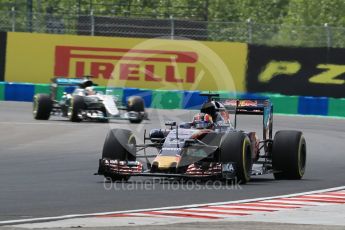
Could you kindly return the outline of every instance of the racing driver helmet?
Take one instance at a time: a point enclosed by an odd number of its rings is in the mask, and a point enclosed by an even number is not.
[[[85,94],[88,95],[95,95],[96,93],[93,88],[94,87],[88,86],[90,87],[86,87],[85,90]]]
[[[197,129],[212,129],[214,126],[213,120],[211,115],[204,113],[197,113],[193,118],[193,126]]]

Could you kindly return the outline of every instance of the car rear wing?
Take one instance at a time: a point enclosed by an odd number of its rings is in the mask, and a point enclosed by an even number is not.
[[[213,93],[201,93],[200,96],[204,96],[208,97],[208,101],[217,101],[224,105],[226,110],[233,112],[237,114],[259,115],[263,115],[268,112],[272,112],[270,111],[273,110],[273,106],[269,99],[268,98],[264,99],[239,99],[225,98],[221,98],[220,99],[219,94]]]
[[[268,98],[264,99],[241,99],[219,98],[219,94],[209,93],[203,93],[199,95],[208,97],[208,101],[215,101],[219,102],[224,105],[225,109],[230,113],[235,115],[234,125],[236,128],[237,122],[237,115],[243,114],[250,115],[263,115],[263,138],[265,139],[269,138],[270,140],[272,137],[273,115],[273,105]]]
[[[238,114],[259,115],[263,115],[265,112],[265,110],[271,110],[272,106],[271,102],[267,99],[222,99],[220,98],[216,101],[218,101],[224,105],[227,110],[235,111],[237,115]]]
[[[92,77],[88,76],[84,76],[86,77],[78,78],[72,78],[56,77],[52,79],[53,85],[54,83],[58,86],[78,86],[82,88],[84,88],[90,86],[94,86],[98,85],[96,84],[90,79]]]
[[[71,78],[59,77],[55,77],[51,79],[52,82],[51,87],[51,91],[50,96],[52,100],[57,100],[57,88],[60,86],[67,86],[85,88],[91,86],[98,86],[89,78],[93,78],[89,76],[84,76],[86,77],[78,78]]]
[[[234,126],[236,127],[237,123],[237,115],[243,114],[248,115],[262,115],[263,119],[262,118],[263,126],[263,138],[264,140],[268,139],[272,139],[272,135],[273,115],[273,105],[269,99],[237,99],[233,100],[225,99],[219,99],[219,103],[220,102],[224,105],[226,110],[235,112],[235,118],[234,122],[235,122]]]
[[[77,86],[85,81],[85,79],[79,78],[61,78],[57,77],[59,78],[54,78],[53,77],[52,82],[60,86]]]

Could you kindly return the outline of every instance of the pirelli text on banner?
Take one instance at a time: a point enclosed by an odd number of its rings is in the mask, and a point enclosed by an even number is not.
[[[292,95],[321,96],[332,97],[345,97],[345,49],[309,48],[275,47],[270,47],[250,45],[249,50],[248,67],[246,77],[247,90],[250,92],[270,92]]]
[[[241,43],[219,42],[205,42],[189,40],[152,39],[134,38],[118,38],[64,35],[33,34],[27,33],[15,33],[9,32],[8,37],[6,71],[5,77],[7,81],[20,82],[47,83],[53,76],[68,77],[78,77],[88,75],[93,75],[97,84],[105,86],[174,90],[210,90],[245,91],[244,80],[246,70],[247,52],[247,44]]]
[[[88,47],[66,46],[56,46],[55,57],[55,76],[70,77],[81,77],[89,74],[97,78],[110,79],[119,78],[120,80],[139,81],[141,77],[146,81],[160,82],[164,80],[168,82],[180,82],[195,83],[196,73],[195,68],[195,64],[198,60],[198,54],[194,52],[168,51],[162,50],[127,49],[119,48],[108,48]],[[189,64],[184,67],[184,75],[178,77],[175,70],[177,67],[172,63],[180,63]],[[164,72],[158,74],[158,69],[159,65],[164,65]],[[142,67],[144,69],[142,77],[140,73]],[[133,61],[141,61],[138,63],[133,63]],[[117,66],[117,61],[121,61]],[[75,72],[71,72],[73,68]]]

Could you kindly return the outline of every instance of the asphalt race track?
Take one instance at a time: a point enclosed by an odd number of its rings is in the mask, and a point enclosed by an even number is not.
[[[274,130],[289,129],[303,130],[307,143],[307,171],[303,180],[299,181],[274,181],[272,174],[253,178],[251,182],[240,187],[234,187],[216,184],[215,186],[182,186],[175,183],[162,183],[151,178],[132,178],[128,183],[113,185],[104,182],[102,177],[93,175],[97,169],[98,160],[106,133],[111,128],[128,128],[133,130],[139,138],[143,137],[144,129],[159,128],[163,120],[189,120],[193,112],[179,110],[175,111],[161,111],[150,110],[150,120],[138,125],[130,124],[126,121],[113,121],[109,124],[89,122],[73,123],[60,118],[55,118],[48,121],[39,121],[33,120],[31,112],[31,103],[15,102],[0,102],[0,221],[5,220],[75,214],[160,207],[201,203],[227,201],[288,194],[345,185],[345,119],[310,117],[274,116]],[[245,116],[239,120],[239,127],[248,131],[255,130],[260,133],[261,118]]]

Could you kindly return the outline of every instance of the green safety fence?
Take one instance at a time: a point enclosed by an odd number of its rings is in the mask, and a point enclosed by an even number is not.
[[[267,97],[270,98],[271,102],[272,102],[274,107],[273,109],[274,113],[291,114],[298,114],[298,109],[299,97],[297,96],[288,96],[276,94],[266,94]]]
[[[5,93],[5,83],[4,82],[0,82],[0,101],[4,100],[5,99],[5,95],[4,97]]]
[[[329,98],[328,105],[328,116],[338,116],[345,117],[345,99],[341,99]]]
[[[238,94],[225,91],[218,91],[221,98],[245,98],[254,99],[255,97],[262,98],[269,98],[274,106],[274,113],[287,114],[311,114],[341,117],[345,117],[345,98],[324,98],[316,97],[294,96],[290,96],[278,94],[260,93],[261,94],[239,93]],[[154,90],[142,90],[146,94],[146,106],[149,107],[159,109],[187,109],[189,104],[198,105],[201,101],[197,91],[176,91]],[[50,84],[34,84],[0,82],[0,100],[28,101],[32,100],[33,94],[43,93],[50,94]],[[117,97],[119,101],[123,101],[123,97],[139,90],[141,92],[139,89],[116,88],[110,88],[103,86],[96,86],[94,90],[103,92],[105,94],[111,94]],[[73,92],[74,88],[69,86],[59,86],[57,90],[57,99],[60,99],[64,92]],[[192,93],[192,97],[186,97],[191,95]]]
[[[163,109],[180,109],[182,108],[183,96],[183,92],[179,91],[170,91],[154,90],[156,91],[152,91],[152,102],[151,106],[152,108]]]
[[[36,84],[35,87],[35,94],[49,94],[50,92],[50,84]]]
[[[109,88],[111,89],[107,89],[111,91],[110,93],[118,98],[118,101],[122,101],[123,95],[124,93],[122,88]]]
[[[95,86],[94,89],[96,91],[101,92],[105,94],[107,89],[107,87],[103,86]]]
[[[218,92],[220,98],[239,98],[241,94],[238,95],[238,94],[232,92],[224,91],[217,91],[217,94]]]
[[[56,93],[56,99],[59,100],[60,100],[63,95],[63,94],[65,91],[65,87],[61,86],[58,86]]]

